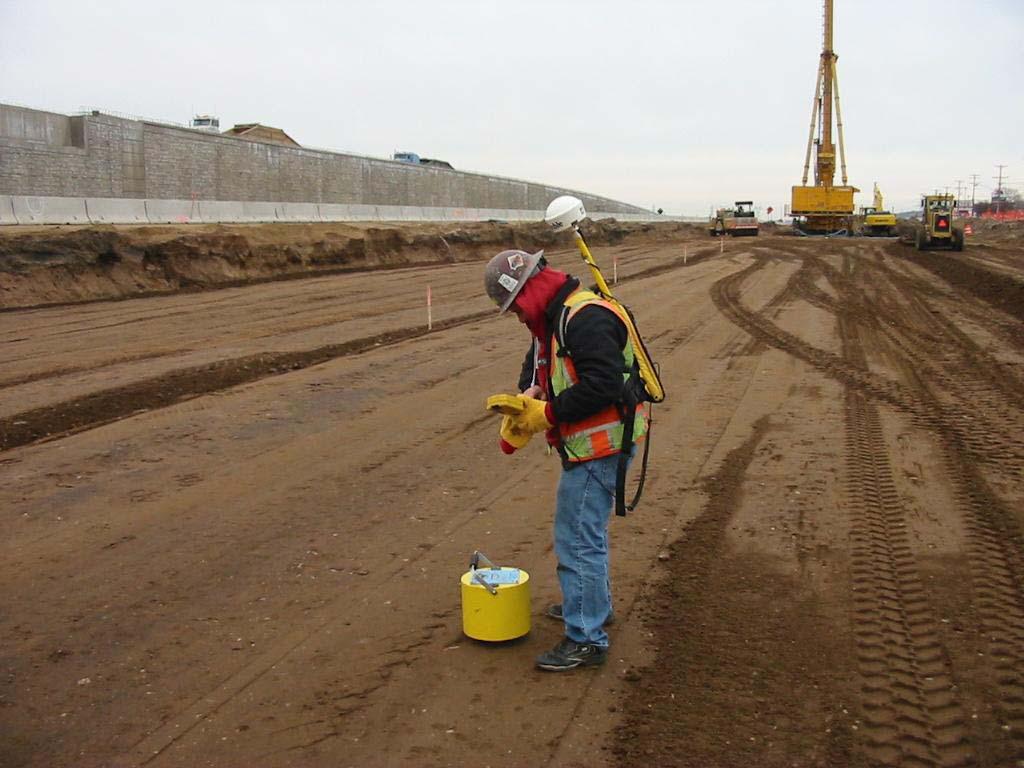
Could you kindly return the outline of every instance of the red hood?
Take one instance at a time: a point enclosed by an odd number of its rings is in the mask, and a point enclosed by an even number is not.
[[[548,342],[545,314],[548,306],[568,279],[568,274],[546,267],[528,280],[513,302],[522,312],[525,318],[525,323],[533,335],[546,346]]]

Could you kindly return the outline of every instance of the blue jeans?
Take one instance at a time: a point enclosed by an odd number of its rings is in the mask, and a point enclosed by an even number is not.
[[[562,607],[566,637],[578,643],[587,643],[606,648],[610,641],[602,626],[612,611],[609,570],[608,524],[613,507],[619,454],[611,456],[582,463],[569,470],[563,470],[558,487],[554,531],[554,548],[558,562],[557,571],[562,594]]]

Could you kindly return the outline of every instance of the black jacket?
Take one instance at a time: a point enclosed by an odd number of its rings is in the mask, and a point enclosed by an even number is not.
[[[625,362],[623,351],[628,339],[628,333],[624,323],[611,311],[601,306],[589,305],[579,310],[573,317],[565,331],[563,351],[569,350],[579,380],[552,400],[552,408],[556,422],[570,423],[582,420],[619,401],[623,397]],[[561,318],[565,299],[579,286],[579,280],[570,276],[568,282],[559,290],[546,309],[546,332],[548,341]],[[520,392],[526,389],[533,383],[534,369],[533,345],[526,354],[519,382]]]

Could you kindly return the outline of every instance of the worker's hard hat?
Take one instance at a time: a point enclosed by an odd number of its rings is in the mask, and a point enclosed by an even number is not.
[[[567,229],[583,221],[588,216],[581,200],[572,196],[564,195],[556,198],[548,205],[545,215],[545,221],[556,231]]]
[[[484,282],[486,293],[499,306],[499,312],[506,311],[530,277],[540,270],[543,250],[532,254],[519,250],[506,250],[493,257],[488,263],[485,269]]]

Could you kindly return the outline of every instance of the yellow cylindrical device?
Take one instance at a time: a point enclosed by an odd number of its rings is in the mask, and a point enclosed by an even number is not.
[[[461,576],[461,590],[463,625],[464,633],[471,638],[483,641],[498,642],[519,638],[530,632],[530,605],[529,576],[526,571],[514,567],[471,569]]]

